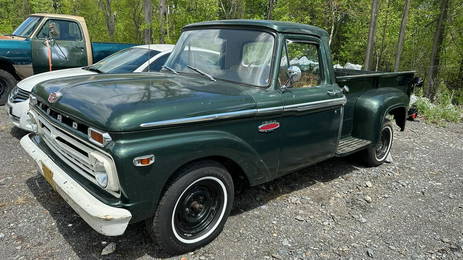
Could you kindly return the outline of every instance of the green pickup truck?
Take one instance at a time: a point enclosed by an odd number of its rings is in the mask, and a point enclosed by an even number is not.
[[[293,23],[247,20],[227,20],[198,23],[186,26],[162,72],[113,75],[94,75],[47,81],[36,86],[32,92],[30,119],[36,126],[35,132],[22,138],[21,145],[36,162],[42,175],[82,218],[99,233],[110,236],[122,235],[130,223],[145,221],[155,243],[171,253],[182,253],[207,244],[221,232],[232,207],[235,191],[238,187],[258,185],[329,158],[360,152],[369,166],[381,165],[388,155],[393,141],[393,121],[404,131],[410,94],[418,82],[413,72],[379,73],[333,69],[327,32],[317,27]]]

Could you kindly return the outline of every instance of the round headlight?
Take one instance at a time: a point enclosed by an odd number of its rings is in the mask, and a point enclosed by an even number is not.
[[[96,181],[99,186],[103,188],[106,188],[108,184],[108,175],[104,172],[97,172],[95,175]]]
[[[37,133],[38,131],[38,125],[37,120],[36,120],[34,115],[29,111],[26,115],[26,124],[30,131],[34,133]]]

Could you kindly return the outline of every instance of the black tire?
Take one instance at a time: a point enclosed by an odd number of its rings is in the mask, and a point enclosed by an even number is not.
[[[377,143],[368,147],[368,148],[363,151],[363,158],[366,165],[373,167],[378,166],[384,163],[387,157],[390,152],[393,142],[394,135],[393,130],[393,124],[387,118],[384,122],[380,132],[380,136]]]
[[[0,106],[5,104],[7,101],[10,92],[17,82],[16,78],[10,73],[7,71],[0,69]]]
[[[163,195],[160,201],[154,216],[146,221],[148,232],[159,249],[170,255],[176,255],[191,251],[207,244],[217,237],[221,232],[231,210],[233,204],[234,194],[234,187],[232,178],[226,169],[219,163],[212,161],[202,161],[191,165],[180,171],[178,177],[172,182]]]

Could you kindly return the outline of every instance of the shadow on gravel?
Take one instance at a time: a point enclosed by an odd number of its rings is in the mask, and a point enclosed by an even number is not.
[[[155,250],[153,242],[145,230],[144,222],[130,225],[123,236],[115,237],[108,237],[101,235],[96,232],[81,219],[74,211],[51,187],[40,175],[27,179],[26,183],[31,191],[39,202],[51,215],[60,233],[79,258],[88,259],[93,259],[102,258],[101,251],[108,243],[115,242],[117,246],[116,251],[107,257],[107,259],[119,258],[130,259],[138,258],[147,254],[156,258],[173,256]],[[234,208],[231,214],[238,215],[243,212],[251,210],[265,204],[274,199],[297,190],[303,189],[312,185],[318,182],[327,182],[349,173],[355,169],[352,160],[346,160],[338,158],[334,158],[277,179],[269,183],[244,189],[240,194],[236,196]],[[43,239],[60,239],[53,237],[47,238],[43,236]],[[42,227],[41,229],[50,229]]]
[[[363,167],[365,166],[354,164],[356,160],[353,155],[345,158],[333,158],[315,165],[305,168],[267,183],[246,189],[236,196],[233,211],[232,209],[231,215],[239,215],[239,214],[259,207],[267,203],[272,200],[298,190],[306,188],[319,182],[328,182],[351,172],[357,168],[354,167]]]
[[[11,136],[12,136],[19,140],[20,139],[24,136],[28,134],[29,132],[15,126],[13,128],[12,126],[10,132]]]

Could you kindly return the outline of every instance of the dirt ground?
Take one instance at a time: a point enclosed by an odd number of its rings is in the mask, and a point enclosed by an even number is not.
[[[443,128],[419,122],[409,122],[405,132],[396,131],[395,142],[392,150],[393,162],[374,168],[366,168],[351,158],[336,158],[305,169],[267,184],[247,189],[237,197],[234,209],[221,235],[209,245],[194,252],[172,258],[201,259],[437,259],[463,259],[463,124],[453,124]],[[150,237],[145,233],[143,224],[131,224],[125,234],[119,237],[105,237],[92,230],[38,174],[32,161],[19,145],[19,139],[26,133],[12,126],[4,111],[0,112],[0,259],[90,259],[103,258],[148,259],[163,256],[152,249]],[[103,257],[100,253],[109,246],[116,245],[115,251]]]

